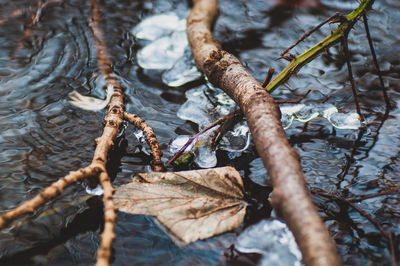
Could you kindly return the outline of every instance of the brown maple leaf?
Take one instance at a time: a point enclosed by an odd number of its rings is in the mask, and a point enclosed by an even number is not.
[[[210,169],[179,172],[137,174],[130,183],[117,188],[114,197],[116,205],[120,211],[136,214],[142,214],[155,216],[171,235],[174,240],[178,239],[185,244],[192,242],[198,239],[204,239],[237,228],[242,222],[244,218],[247,204],[244,198],[244,192],[242,180],[239,173],[233,167],[223,167]]]

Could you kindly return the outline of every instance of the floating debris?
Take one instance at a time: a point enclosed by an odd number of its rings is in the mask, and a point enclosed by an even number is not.
[[[98,111],[102,110],[107,106],[111,99],[111,97],[113,93],[113,87],[109,84],[106,90],[106,97],[105,99],[101,99],[91,96],[85,96],[81,94],[75,90],[70,93],[69,92],[70,104],[71,104],[79,108],[90,111]]]

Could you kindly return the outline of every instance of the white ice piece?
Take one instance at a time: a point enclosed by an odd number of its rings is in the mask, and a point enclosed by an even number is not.
[[[147,69],[156,69],[160,70],[169,69],[174,65],[177,60],[183,56],[185,49],[188,45],[185,31],[175,31],[170,36],[166,36],[156,40],[147,45],[140,50],[137,55],[137,61],[140,67]]]
[[[191,53],[190,49],[185,49],[184,56],[179,59],[175,63],[172,68],[166,71],[162,75],[162,80],[165,85],[172,87],[176,87],[181,86],[187,83],[201,78],[202,74],[197,68]]]
[[[103,195],[104,191],[100,184],[99,184],[94,188],[93,189],[88,187],[87,185],[85,189],[85,190],[87,194],[92,195],[99,196]]]
[[[286,224],[276,219],[270,220],[263,220],[256,224],[251,226],[241,233],[237,239],[235,244],[235,248],[242,253],[257,253],[262,254],[260,265],[267,266],[277,266],[281,265],[284,266],[289,265],[300,266],[302,257],[299,249],[291,232],[288,228]]]
[[[209,145],[205,145],[205,146],[199,146],[195,153],[195,158],[194,162],[201,168],[211,168],[216,166],[217,165],[217,161],[216,152],[211,150]]]
[[[338,109],[334,105],[330,104],[297,104],[295,105],[280,106],[282,116],[281,120],[284,128],[285,129],[289,128],[293,121],[296,120],[304,123],[309,121],[317,117],[323,117],[327,119],[335,128],[340,129],[348,129],[355,130],[359,128],[363,125],[358,114],[354,112],[346,113],[340,113]]]
[[[362,126],[362,122],[360,121],[360,117],[356,112],[353,112],[349,113],[334,113],[328,117],[329,122],[336,128],[339,129],[346,129],[355,130]]]
[[[152,41],[159,39],[159,38],[170,34],[174,31],[179,30],[184,31],[186,26],[186,22],[184,19],[180,19],[176,14],[172,13],[165,13],[163,14],[150,16],[142,20],[138,25],[133,28],[131,32],[136,38],[141,39]]]

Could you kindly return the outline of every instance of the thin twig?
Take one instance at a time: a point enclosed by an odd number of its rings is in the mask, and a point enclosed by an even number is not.
[[[378,63],[377,58],[374,47],[373,42],[371,37],[369,28],[366,14],[364,12],[363,16],[363,20],[366,33],[370,49],[374,64],[377,70],[379,79],[380,81],[381,87],[386,105],[386,106],[389,110],[391,108],[390,99],[387,93],[386,87],[385,87],[380,68]]]
[[[394,244],[393,241],[392,234],[387,232],[380,223],[376,220],[370,215],[355,204],[354,203],[351,199],[347,199],[335,194],[328,193],[318,190],[313,190],[312,192],[321,196],[331,199],[340,201],[346,203],[375,226],[382,234],[388,241],[389,245],[389,249],[391,253],[392,259],[394,265],[397,266],[397,260],[395,254]]]
[[[393,237],[393,233],[390,233],[389,236],[390,250],[391,256],[393,263],[394,266],[398,266],[397,258],[396,257],[396,253]]]
[[[211,139],[210,144],[210,148],[211,150],[215,150],[222,138],[226,133],[229,130],[236,124],[235,118],[239,118],[238,119],[243,117],[243,114],[238,110],[233,112],[233,115],[230,116],[225,119],[220,126],[216,131],[214,137]]]
[[[130,114],[126,112],[124,112],[124,117],[125,119],[136,127],[140,129],[144,132],[146,140],[149,146],[152,151],[151,154],[153,158],[152,162],[151,162],[153,170],[157,172],[160,172],[165,171],[165,168],[162,161],[161,162],[161,157],[162,153],[159,148],[159,144],[153,129],[146,123],[146,121],[135,114]]]
[[[265,88],[270,94],[281,85],[285,83],[292,75],[297,73],[302,67],[315,58],[320,54],[330,47],[341,41],[345,35],[347,33],[351,30],[354,25],[361,17],[361,16],[371,8],[375,0],[364,0],[360,2],[359,6],[350,13],[343,18],[343,20],[335,30],[318,43],[312,47],[301,54],[293,58],[290,58],[291,63],[286,67],[281,72],[277,74]]]
[[[220,118],[205,128],[189,138],[187,142],[177,151],[165,165],[167,167],[177,159],[185,150],[192,142],[195,139],[200,135],[217,125],[232,117],[233,116],[237,115],[237,111],[233,112],[232,112]]]
[[[297,104],[301,102],[302,100],[306,98],[311,91],[312,90],[308,90],[304,95],[299,98],[295,100],[276,100],[274,101],[278,104],[288,103]]]
[[[114,232],[115,223],[117,218],[115,207],[113,199],[113,192],[114,190],[111,184],[111,181],[107,173],[108,172],[102,172],[99,176],[100,183],[101,183],[104,191],[103,195],[104,211],[104,229],[101,235],[101,244],[98,250],[97,255],[97,261],[96,266],[105,266],[109,265],[109,260],[111,256],[111,251],[112,243],[116,236]]]
[[[20,16],[25,13],[24,12],[24,11],[20,9],[19,9],[12,11],[10,14],[2,19],[0,19],[0,26],[2,26],[7,22],[12,19]]]
[[[356,106],[356,110],[358,114],[362,121],[364,121],[364,118],[361,112],[361,111],[358,98],[358,91],[357,91],[353,75],[352,71],[352,67],[350,61],[350,55],[348,47],[347,33],[342,41],[343,46],[343,50],[347,65],[348,73],[351,84],[354,100]]]
[[[43,10],[48,6],[52,4],[56,4],[61,2],[64,0],[50,0],[43,2],[39,2],[39,3],[36,9],[31,16],[29,21],[25,24],[25,27],[23,35],[21,38],[17,47],[17,49],[20,49],[25,47],[25,40],[31,35],[33,27],[38,23],[42,15]],[[13,57],[16,51],[14,51],[12,57],[11,55],[11,60],[15,59]]]
[[[266,77],[263,82],[262,85],[262,87],[266,87],[271,80],[275,70],[273,67],[270,67],[267,73]]]
[[[372,194],[359,197],[352,198],[348,198],[349,201],[354,202],[360,202],[364,200],[376,197],[378,197],[386,195],[395,194],[400,192],[400,188],[396,188],[388,190],[379,192]]]
[[[92,165],[81,169],[77,171],[71,172],[66,176],[59,179],[46,188],[39,194],[30,200],[26,201],[21,205],[5,213],[0,216],[0,230],[2,230],[14,220],[20,217],[25,214],[31,213],[33,212],[42,205],[51,199],[62,193],[65,188],[74,183],[90,176],[95,176],[102,171],[99,167]]]
[[[322,101],[322,103],[325,103],[332,97],[329,95],[325,97]]]
[[[285,50],[280,54],[281,58],[285,58],[286,60],[285,56],[289,51],[301,42],[303,41],[309,36],[320,28],[327,23],[333,20],[344,16],[340,13],[337,13],[333,15],[326,19],[318,25],[309,31],[305,32],[297,41]],[[291,61],[290,59],[289,61]],[[264,85],[263,87],[265,87]]]

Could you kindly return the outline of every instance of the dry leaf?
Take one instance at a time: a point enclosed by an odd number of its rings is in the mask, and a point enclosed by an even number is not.
[[[247,204],[244,200],[243,183],[239,174],[232,166],[212,169],[178,172],[155,173],[139,174],[134,177],[132,182],[117,188],[114,197],[116,204],[120,211],[136,214],[154,215],[158,220],[169,232],[175,238],[186,244],[199,239],[204,239],[237,228],[242,222],[244,218]]]
[[[100,99],[95,97],[89,96],[85,96],[76,91],[75,90],[69,93],[70,100],[69,102],[73,105],[79,108],[90,111],[97,111],[102,110],[107,106],[110,101],[111,97],[113,93],[113,89],[112,85],[109,85],[106,90],[106,98],[104,99]]]

